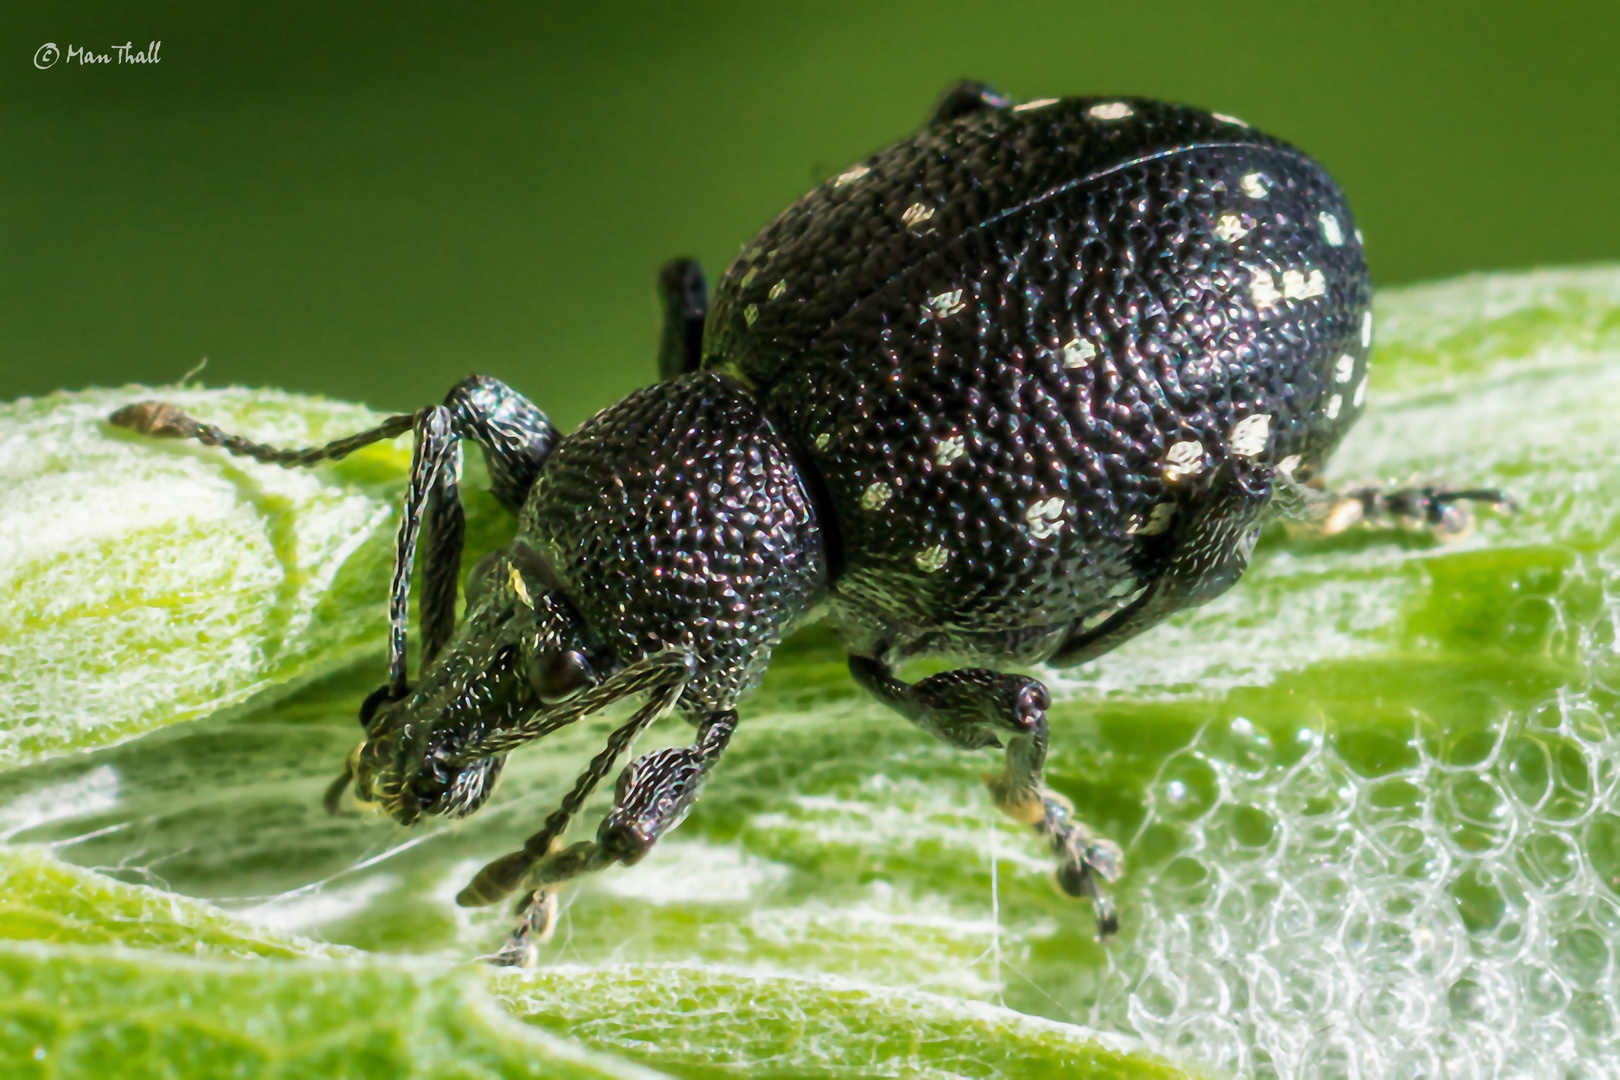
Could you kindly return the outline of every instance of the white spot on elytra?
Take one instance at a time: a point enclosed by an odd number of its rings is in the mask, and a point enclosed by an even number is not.
[[[1312,269],[1307,273],[1298,269],[1288,269],[1282,273],[1283,295],[1289,299],[1307,299],[1325,294],[1326,288],[1325,276],[1320,269]]]
[[[1088,110],[1088,114],[1095,119],[1112,121],[1124,119],[1134,115],[1134,110],[1128,105],[1122,102],[1113,102],[1093,106]]]
[[[1218,218],[1215,230],[1216,234],[1225,242],[1232,243],[1246,235],[1252,230],[1244,224],[1241,217],[1234,213],[1224,213]]]
[[[1097,349],[1090,341],[1082,338],[1075,338],[1063,345],[1061,349],[1062,364],[1064,368],[1073,370],[1083,367],[1097,355]]]
[[[1243,192],[1250,197],[1256,199],[1264,199],[1268,197],[1269,192],[1264,175],[1260,173],[1245,174],[1241,179],[1240,185]]]
[[[829,433],[824,432],[816,436],[814,443],[816,449],[821,450],[827,449],[831,437]]]
[[[1012,111],[1016,113],[1020,113],[1033,111],[1047,107],[1058,103],[1060,99],[1050,98],[1043,98],[1020,104],[1013,107]]]
[[[1344,237],[1340,223],[1334,215],[1323,211],[1319,216],[1319,223],[1326,242],[1331,246],[1337,247],[1343,245]]]
[[[963,292],[960,288],[928,297],[927,305],[934,317],[940,318],[947,317],[961,311],[966,306],[962,299]]]
[[[1278,463],[1277,468],[1280,473],[1292,477],[1293,473],[1298,469],[1302,459],[1300,455],[1294,454],[1284,458]]]
[[[902,215],[902,222],[908,228],[912,228],[930,219],[935,214],[935,208],[925,203],[917,202],[908,207]]]
[[[1354,393],[1352,402],[1355,407],[1360,408],[1364,403],[1368,387],[1368,379],[1365,374]]]
[[[1167,530],[1173,519],[1177,508],[1174,503],[1166,502],[1155,505],[1150,512],[1146,522],[1127,529],[1128,534],[1147,536],[1158,535]]]
[[[746,324],[751,327],[756,321],[759,315],[759,309],[757,304],[748,304],[744,311],[744,316]]]
[[[1355,357],[1347,353],[1339,357],[1335,365],[1335,381],[1342,383],[1349,382],[1353,375],[1355,364]]]
[[[1035,539],[1044,540],[1059,533],[1063,526],[1064,501],[1060,496],[1034,500],[1026,509],[1025,518],[1032,535]]]
[[[1165,478],[1172,482],[1198,475],[1204,468],[1204,451],[1202,445],[1196,441],[1187,440],[1174,443],[1167,452],[1164,463]]]
[[[1363,347],[1370,347],[1373,334],[1373,314],[1369,311],[1364,314],[1361,330],[1361,340]]]
[[[964,437],[960,435],[953,435],[936,441],[933,455],[937,464],[942,467],[948,467],[953,464],[965,454],[966,450]]]
[[[1256,270],[1251,273],[1250,291],[1251,297],[1257,309],[1269,308],[1276,305],[1281,296],[1270,273],[1264,270]]]
[[[1364,237],[1361,229],[1357,228],[1354,233],[1354,238],[1358,246],[1364,246]]]
[[[770,290],[768,294],[768,299],[772,301],[778,300],[785,294],[787,287],[785,279],[778,281]]]
[[[915,561],[920,570],[926,573],[933,573],[944,567],[949,560],[949,552],[941,545],[935,545],[918,552],[915,556]]]
[[[1250,126],[1244,121],[1231,115],[1219,113],[1211,113],[1212,117],[1223,122],[1245,128]]]
[[[1263,451],[1269,436],[1271,418],[1270,414],[1256,414],[1244,418],[1234,425],[1229,437],[1229,445],[1235,455],[1243,457],[1255,457]]]
[[[860,504],[864,510],[877,510],[888,502],[892,494],[892,489],[886,482],[878,481],[869,485],[863,493]]]
[[[841,187],[865,177],[871,171],[869,165],[859,164],[848,169],[837,177],[834,182],[834,187]]]
[[[1342,395],[1335,393],[1329,400],[1326,410],[1326,417],[1331,420],[1337,418],[1341,411],[1343,402]]]

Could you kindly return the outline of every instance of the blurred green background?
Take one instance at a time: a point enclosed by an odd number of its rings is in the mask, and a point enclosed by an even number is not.
[[[734,251],[774,214],[825,176],[917,127],[940,89],[959,76],[986,78],[1016,97],[1113,92],[1168,97],[1235,114],[1314,153],[1339,177],[1360,217],[1380,285],[1477,269],[1614,259],[1620,252],[1614,181],[1620,162],[1620,6],[1612,3],[943,3],[628,3],[501,5],[267,3],[8,3],[0,17],[0,399],[92,384],[174,381],[206,355],[206,382],[274,385],[406,409],[434,399],[469,369],[510,379],[566,425],[652,379],[656,313],[650,281],[665,257],[694,253],[716,278]],[[94,47],[162,40],[159,65],[33,65],[44,42]]]

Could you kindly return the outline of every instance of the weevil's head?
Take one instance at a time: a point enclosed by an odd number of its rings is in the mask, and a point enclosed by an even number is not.
[[[343,775],[328,794],[328,808],[335,807],[347,780],[353,778],[356,798],[408,826],[426,815],[466,816],[480,807],[491,794],[503,767],[504,754],[480,757],[466,752],[480,739],[523,720],[545,705],[562,699],[595,682],[601,652],[590,647],[584,623],[559,591],[549,588],[543,571],[519,542],[482,560],[469,576],[465,618],[445,647],[427,664],[418,683],[396,700],[385,686],[366,700],[359,717],[366,735],[348,758]]]

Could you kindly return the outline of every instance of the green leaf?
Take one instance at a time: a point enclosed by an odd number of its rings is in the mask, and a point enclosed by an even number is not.
[[[390,495],[409,465],[407,444],[371,447],[335,468],[289,471],[245,461],[193,444],[145,439],[105,424],[106,415],[128,402],[157,395],[203,413],[224,428],[291,445],[317,444],[362,429],[381,419],[363,408],[265,391],[126,388],[59,394],[0,407],[0,767],[113,743],[163,725],[208,715],[281,683],[336,664],[378,641],[380,589],[385,589]]]
[[[1601,1071],[1619,1057],[1620,928],[1620,650],[1620,269],[1601,268],[1467,279],[1381,294],[1370,408],[1332,465],[1335,482],[1432,480],[1509,490],[1522,508],[1447,546],[1367,533],[1304,544],[1268,534],[1240,586],[1076,672],[1044,672],[1055,692],[1052,781],[1096,827],[1126,844],[1119,938],[1099,946],[1086,908],[1050,888],[1050,863],[1034,836],[999,817],[978,780],[995,756],[951,752],[855,693],[831,636],[814,629],[785,644],[694,815],[642,863],[579,884],[535,975],[495,977],[494,996],[532,1025],[679,1075],[1035,1075],[1089,1062],[1095,1075],[1156,1075],[1152,1054],[1212,1074],[1409,1076],[1461,1067],[1483,1075]],[[32,624],[26,604],[92,590],[74,576],[113,558],[153,559],[153,541],[29,570],[27,602],[0,597],[3,647],[74,668],[36,695],[27,764],[0,775],[0,829],[116,878],[212,901],[249,929],[198,929],[211,959],[162,962],[254,974],[321,960],[228,958],[302,935],[361,951],[350,963],[422,966],[445,977],[502,940],[506,911],[457,909],[452,898],[481,863],[521,844],[600,745],[610,718],[584,724],[515,754],[495,801],[472,819],[414,829],[321,813],[319,795],[358,736],[354,710],[383,674],[377,652],[351,667],[340,659],[375,636],[389,531],[382,520],[334,580],[354,589],[313,602],[303,658],[289,668],[225,666],[217,637],[99,667],[96,620]],[[118,678],[219,671],[216,698],[246,703],[189,725],[170,722],[207,709],[194,694],[142,712],[148,736],[74,755],[116,694]],[[65,897],[0,910],[0,927],[111,958],[114,939],[48,928],[99,925]],[[396,446],[380,452],[375,475],[312,474],[387,504],[405,456]],[[136,958],[183,946],[189,934],[134,906],[121,918],[151,935]],[[61,451],[56,492],[97,481],[105,459]],[[215,451],[119,441],[96,438],[221,470],[238,467]],[[483,551],[508,527],[487,506],[474,508]],[[641,750],[690,738],[674,723],[645,738]],[[54,409],[36,402],[7,412],[40,424]],[[0,730],[24,730],[10,700],[0,701]],[[371,420],[365,413],[310,437],[342,434]],[[292,689],[254,690],[296,674]],[[606,793],[580,822],[592,829]]]
[[[455,1077],[633,1078],[654,1075],[517,1024],[497,1009],[472,970],[368,957],[355,951],[272,934],[200,902],[114,881],[61,863],[35,848],[0,848],[0,1065],[8,1078],[41,1077]]]

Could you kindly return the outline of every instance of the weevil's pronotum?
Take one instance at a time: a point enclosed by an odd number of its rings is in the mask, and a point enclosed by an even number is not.
[[[854,680],[914,724],[964,750],[1006,745],[1004,770],[987,782],[995,805],[1048,839],[1065,892],[1091,900],[1102,935],[1118,925],[1102,883],[1121,874],[1121,849],[1090,831],[1043,781],[1049,697],[1041,681],[997,667],[1081,664],[1235,583],[1267,516],[1293,516],[1332,532],[1371,516],[1447,533],[1466,518],[1463,499],[1499,500],[1494,492],[1332,492],[1315,478],[1364,405],[1373,322],[1360,234],[1339,189],[1314,160],[1231,117],[1134,98],[1045,99],[1016,104],[978,83],[949,90],[923,131],[833,176],[781,214],[729,266],[710,307],[699,267],[681,259],[664,268],[660,380],[562,437],[538,408],[500,381],[473,375],[435,405],[320,449],[280,450],[227,434],[158,402],[127,406],[111,421],[153,435],[187,437],[265,462],[308,466],[413,430],[416,442],[392,577],[388,682],[361,709],[364,735],[328,799],[334,806],[346,783],[401,822],[474,812],[488,797],[509,751],[632,694],[647,697],[523,848],[486,866],[457,899],[478,906],[519,892],[519,923],[501,957],[522,961],[549,931],[563,882],[616,862],[633,864],[687,815],[783,635],[823,617],[847,643]],[[483,449],[495,497],[520,520],[515,541],[481,560],[466,582],[464,619],[455,620],[463,523],[457,488],[463,439]],[[693,743],[632,760],[593,839],[562,844],[571,819],[642,729],[673,708],[697,728]],[[423,538],[419,674],[406,675],[407,596],[420,533]],[[906,683],[894,671],[901,661],[942,654],[980,663]]]

